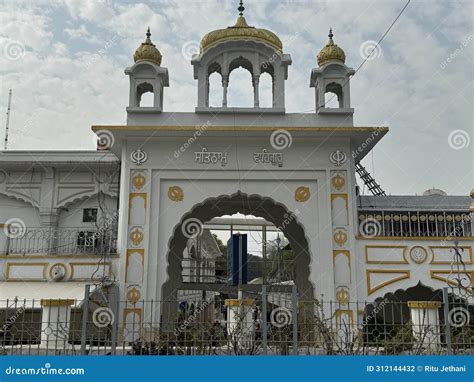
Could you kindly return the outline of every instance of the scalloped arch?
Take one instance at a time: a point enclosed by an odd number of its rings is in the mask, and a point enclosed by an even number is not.
[[[6,196],[6,197],[15,199],[26,203],[30,205],[35,208],[39,208],[39,204],[34,200],[24,195],[10,192],[6,191],[0,191],[0,195]]]
[[[94,191],[87,192],[73,195],[67,199],[63,200],[61,203],[57,204],[55,208],[66,208],[71,205],[79,201],[85,200],[98,195],[101,194],[108,196],[112,198],[117,198],[117,194],[113,192],[101,190],[101,191],[94,190]]]
[[[197,204],[188,212],[184,214],[179,222],[173,229],[173,233],[168,242],[167,265],[168,280],[162,286],[162,300],[171,299],[182,284],[181,276],[182,268],[181,261],[187,240],[182,231],[181,227],[184,221],[192,217],[205,222],[215,217],[239,212],[244,214],[262,217],[280,227],[285,236],[290,242],[296,258],[296,283],[300,298],[309,299],[314,296],[313,286],[309,280],[310,272],[311,254],[309,248],[309,242],[303,225],[298,222],[297,216],[280,203],[271,198],[255,194],[248,195],[239,191],[231,195],[223,195],[208,198]],[[170,277],[170,275],[179,275],[179,277]],[[287,224],[282,223],[286,220]]]

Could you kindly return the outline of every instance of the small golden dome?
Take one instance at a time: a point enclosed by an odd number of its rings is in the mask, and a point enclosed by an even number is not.
[[[137,62],[146,60],[147,61],[151,61],[159,65],[161,65],[162,56],[160,52],[152,42],[150,38],[151,35],[149,27],[146,34],[146,41],[142,43],[137,49],[134,54],[134,61]]]
[[[330,29],[328,37],[329,37],[329,40],[325,47],[323,47],[317,56],[317,62],[320,67],[329,62],[330,61],[339,61],[345,64],[345,54],[343,50],[338,45],[334,44],[333,40],[333,36],[332,29]]]
[[[279,52],[283,52],[283,46],[281,41],[276,34],[268,30],[253,27],[248,25],[244,16],[240,14],[234,26],[230,26],[224,29],[219,29],[208,33],[202,38],[200,46],[201,53],[214,46],[222,42],[233,40],[252,40],[260,42],[270,46]]]

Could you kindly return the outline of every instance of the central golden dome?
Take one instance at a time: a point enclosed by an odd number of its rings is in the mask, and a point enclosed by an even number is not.
[[[261,42],[272,47],[279,52],[283,52],[283,46],[281,41],[276,34],[268,30],[253,27],[248,25],[245,18],[241,12],[234,26],[230,26],[224,29],[219,29],[206,34],[201,41],[200,48],[201,53],[214,46],[222,42],[234,40],[251,40]]]

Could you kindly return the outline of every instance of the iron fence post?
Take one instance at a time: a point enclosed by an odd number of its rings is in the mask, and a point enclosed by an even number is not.
[[[446,286],[443,290],[444,317],[445,327],[445,332],[446,346],[447,354],[450,355],[452,354],[452,350],[451,335],[449,317],[449,308],[448,289]]]
[[[117,284],[113,284],[111,288],[112,301],[113,320],[112,324],[111,343],[111,354],[113,355],[117,354],[116,353],[117,333],[118,329],[119,303],[119,288]]]
[[[267,356],[267,333],[267,287],[264,283],[262,286],[262,340],[263,354]]]
[[[83,304],[82,324],[81,335],[81,350],[80,354],[82,355],[86,355],[86,349],[87,329],[87,325],[88,315],[89,305],[90,285],[86,283],[85,288],[85,292]]]
[[[297,290],[296,285],[292,285],[292,309],[293,341],[293,355],[298,355],[298,330],[297,309],[298,301]]]

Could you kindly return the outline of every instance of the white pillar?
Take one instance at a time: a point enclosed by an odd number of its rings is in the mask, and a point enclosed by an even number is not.
[[[254,107],[257,108],[259,107],[259,75],[254,75],[253,78],[254,96]]]
[[[422,344],[423,348],[437,348],[440,344],[440,328],[438,310],[441,306],[441,302],[435,301],[408,301],[408,306],[410,310],[413,334],[417,342]]]
[[[229,76],[227,75],[222,75],[222,79],[223,93],[222,107],[227,107],[227,96],[228,88]]]
[[[255,301],[251,299],[225,299],[225,306],[227,306],[227,333],[242,346],[249,346],[254,338],[254,331],[255,331],[253,319],[253,308]]]
[[[68,347],[69,331],[71,311],[71,307],[75,301],[71,299],[62,300],[56,299],[41,299],[42,313],[41,347],[51,349],[65,349]]]

